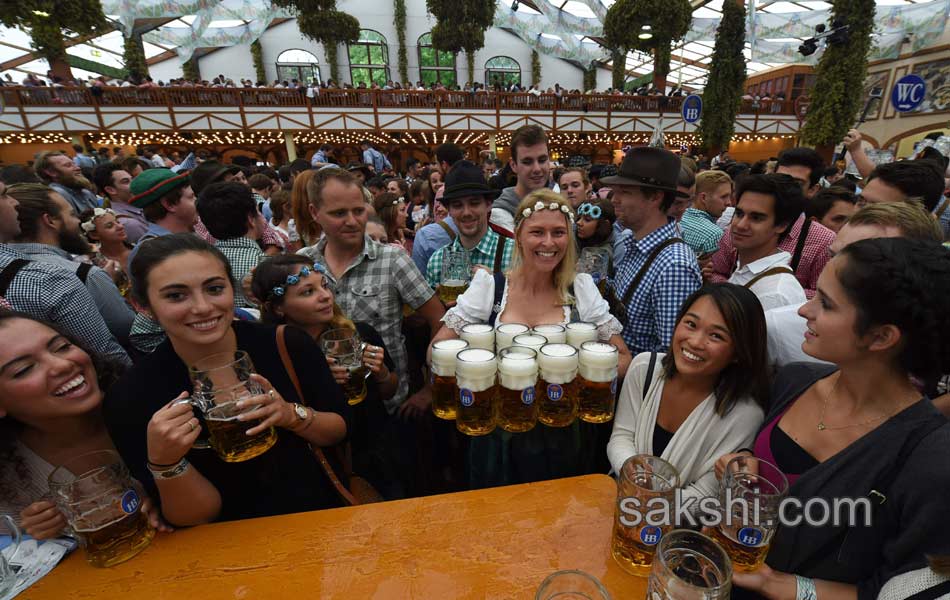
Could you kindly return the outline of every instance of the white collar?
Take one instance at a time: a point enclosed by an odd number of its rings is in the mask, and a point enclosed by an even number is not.
[[[739,270],[746,269],[753,274],[758,274],[767,270],[775,266],[789,266],[791,261],[791,254],[786,251],[780,251],[764,257],[745,265],[741,265]]]

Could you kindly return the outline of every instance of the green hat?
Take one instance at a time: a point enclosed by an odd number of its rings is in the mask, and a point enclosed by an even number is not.
[[[188,172],[176,173],[166,168],[156,168],[146,170],[133,179],[130,185],[132,196],[130,202],[134,207],[143,208],[159,200],[172,191],[190,183],[190,176]]]

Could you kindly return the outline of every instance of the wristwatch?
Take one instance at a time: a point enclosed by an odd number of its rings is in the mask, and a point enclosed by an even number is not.
[[[298,419],[298,423],[302,423],[307,422],[310,418],[311,414],[310,410],[306,407],[298,403],[294,403],[293,408],[294,412]]]

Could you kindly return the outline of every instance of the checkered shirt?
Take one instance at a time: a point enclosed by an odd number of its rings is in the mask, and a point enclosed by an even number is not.
[[[835,238],[834,232],[816,222],[812,222],[807,235],[798,267],[794,273],[804,288],[807,298],[812,298],[816,290],[818,277],[830,258],[828,249]],[[713,273],[711,279],[715,282],[723,282],[728,280],[736,265],[736,255],[732,241],[731,232],[727,230],[721,239],[718,252],[712,258]],[[804,214],[794,224],[789,234],[777,247],[781,250],[786,251],[793,255],[805,220]]]
[[[434,293],[405,251],[379,244],[365,235],[363,251],[354,260],[339,279],[327,273],[335,294],[336,301],[348,317],[354,321],[367,323],[376,329],[383,339],[396,367],[398,386],[395,396],[386,402],[387,409],[391,414],[404,402],[408,394],[408,355],[401,329],[404,303],[416,310],[433,297]],[[323,253],[328,239],[323,238],[316,245],[305,248],[298,252],[329,268]]]
[[[685,299],[701,285],[702,281],[700,270],[695,257],[687,244],[675,243],[663,249],[644,276],[626,308],[627,316],[622,336],[632,354],[650,351],[666,351],[670,344],[678,312]],[[632,236],[625,240],[625,251],[623,261],[616,266],[616,275],[612,282],[614,291],[618,298],[622,298],[638,272],[657,245],[669,238],[676,237],[676,222],[670,219],[668,224],[638,240]]]
[[[20,270],[11,282],[4,296],[5,301],[16,310],[26,313],[34,317],[55,323],[86,346],[90,350],[114,359],[126,365],[132,364],[127,354],[111,335],[88,290],[74,273],[56,265],[38,261],[31,261]],[[26,257],[5,244],[0,243],[0,271],[17,259]]]
[[[260,244],[265,247],[270,245],[278,247],[282,251],[286,250],[285,241],[276,230],[272,224],[266,223],[264,230],[261,234]],[[217,239],[213,237],[200,219],[197,220],[193,229],[195,234],[212,244],[217,244]]]
[[[503,239],[504,246],[501,262],[501,270],[506,271],[510,264],[514,246],[512,238],[503,238],[496,232],[489,228],[487,232],[475,247],[468,251],[470,263],[474,266],[483,266],[493,270],[498,243]],[[443,262],[447,251],[466,251],[462,245],[459,236],[453,242],[436,251],[429,259],[426,271],[426,278],[431,288],[435,289],[441,283]]]
[[[715,223],[715,219],[705,211],[691,207],[686,209],[680,223],[682,237],[693,252],[699,255],[715,253],[718,249],[723,232]]]
[[[245,237],[218,240],[215,245],[228,259],[234,281],[234,296],[236,308],[248,307],[255,308],[255,304],[242,293],[242,280],[256,268],[261,258],[264,254],[257,242]]]

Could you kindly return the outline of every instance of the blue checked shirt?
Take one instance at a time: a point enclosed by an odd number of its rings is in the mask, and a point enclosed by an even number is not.
[[[694,254],[686,244],[677,243],[663,249],[645,275],[626,308],[627,317],[622,336],[633,355],[649,351],[663,352],[668,350],[679,309],[686,298],[701,286],[702,280],[700,270]],[[617,297],[621,299],[638,272],[656,246],[668,238],[676,237],[676,223],[671,218],[666,225],[638,240],[631,236],[624,241],[625,251],[623,261],[616,266],[616,275],[612,283]]]

